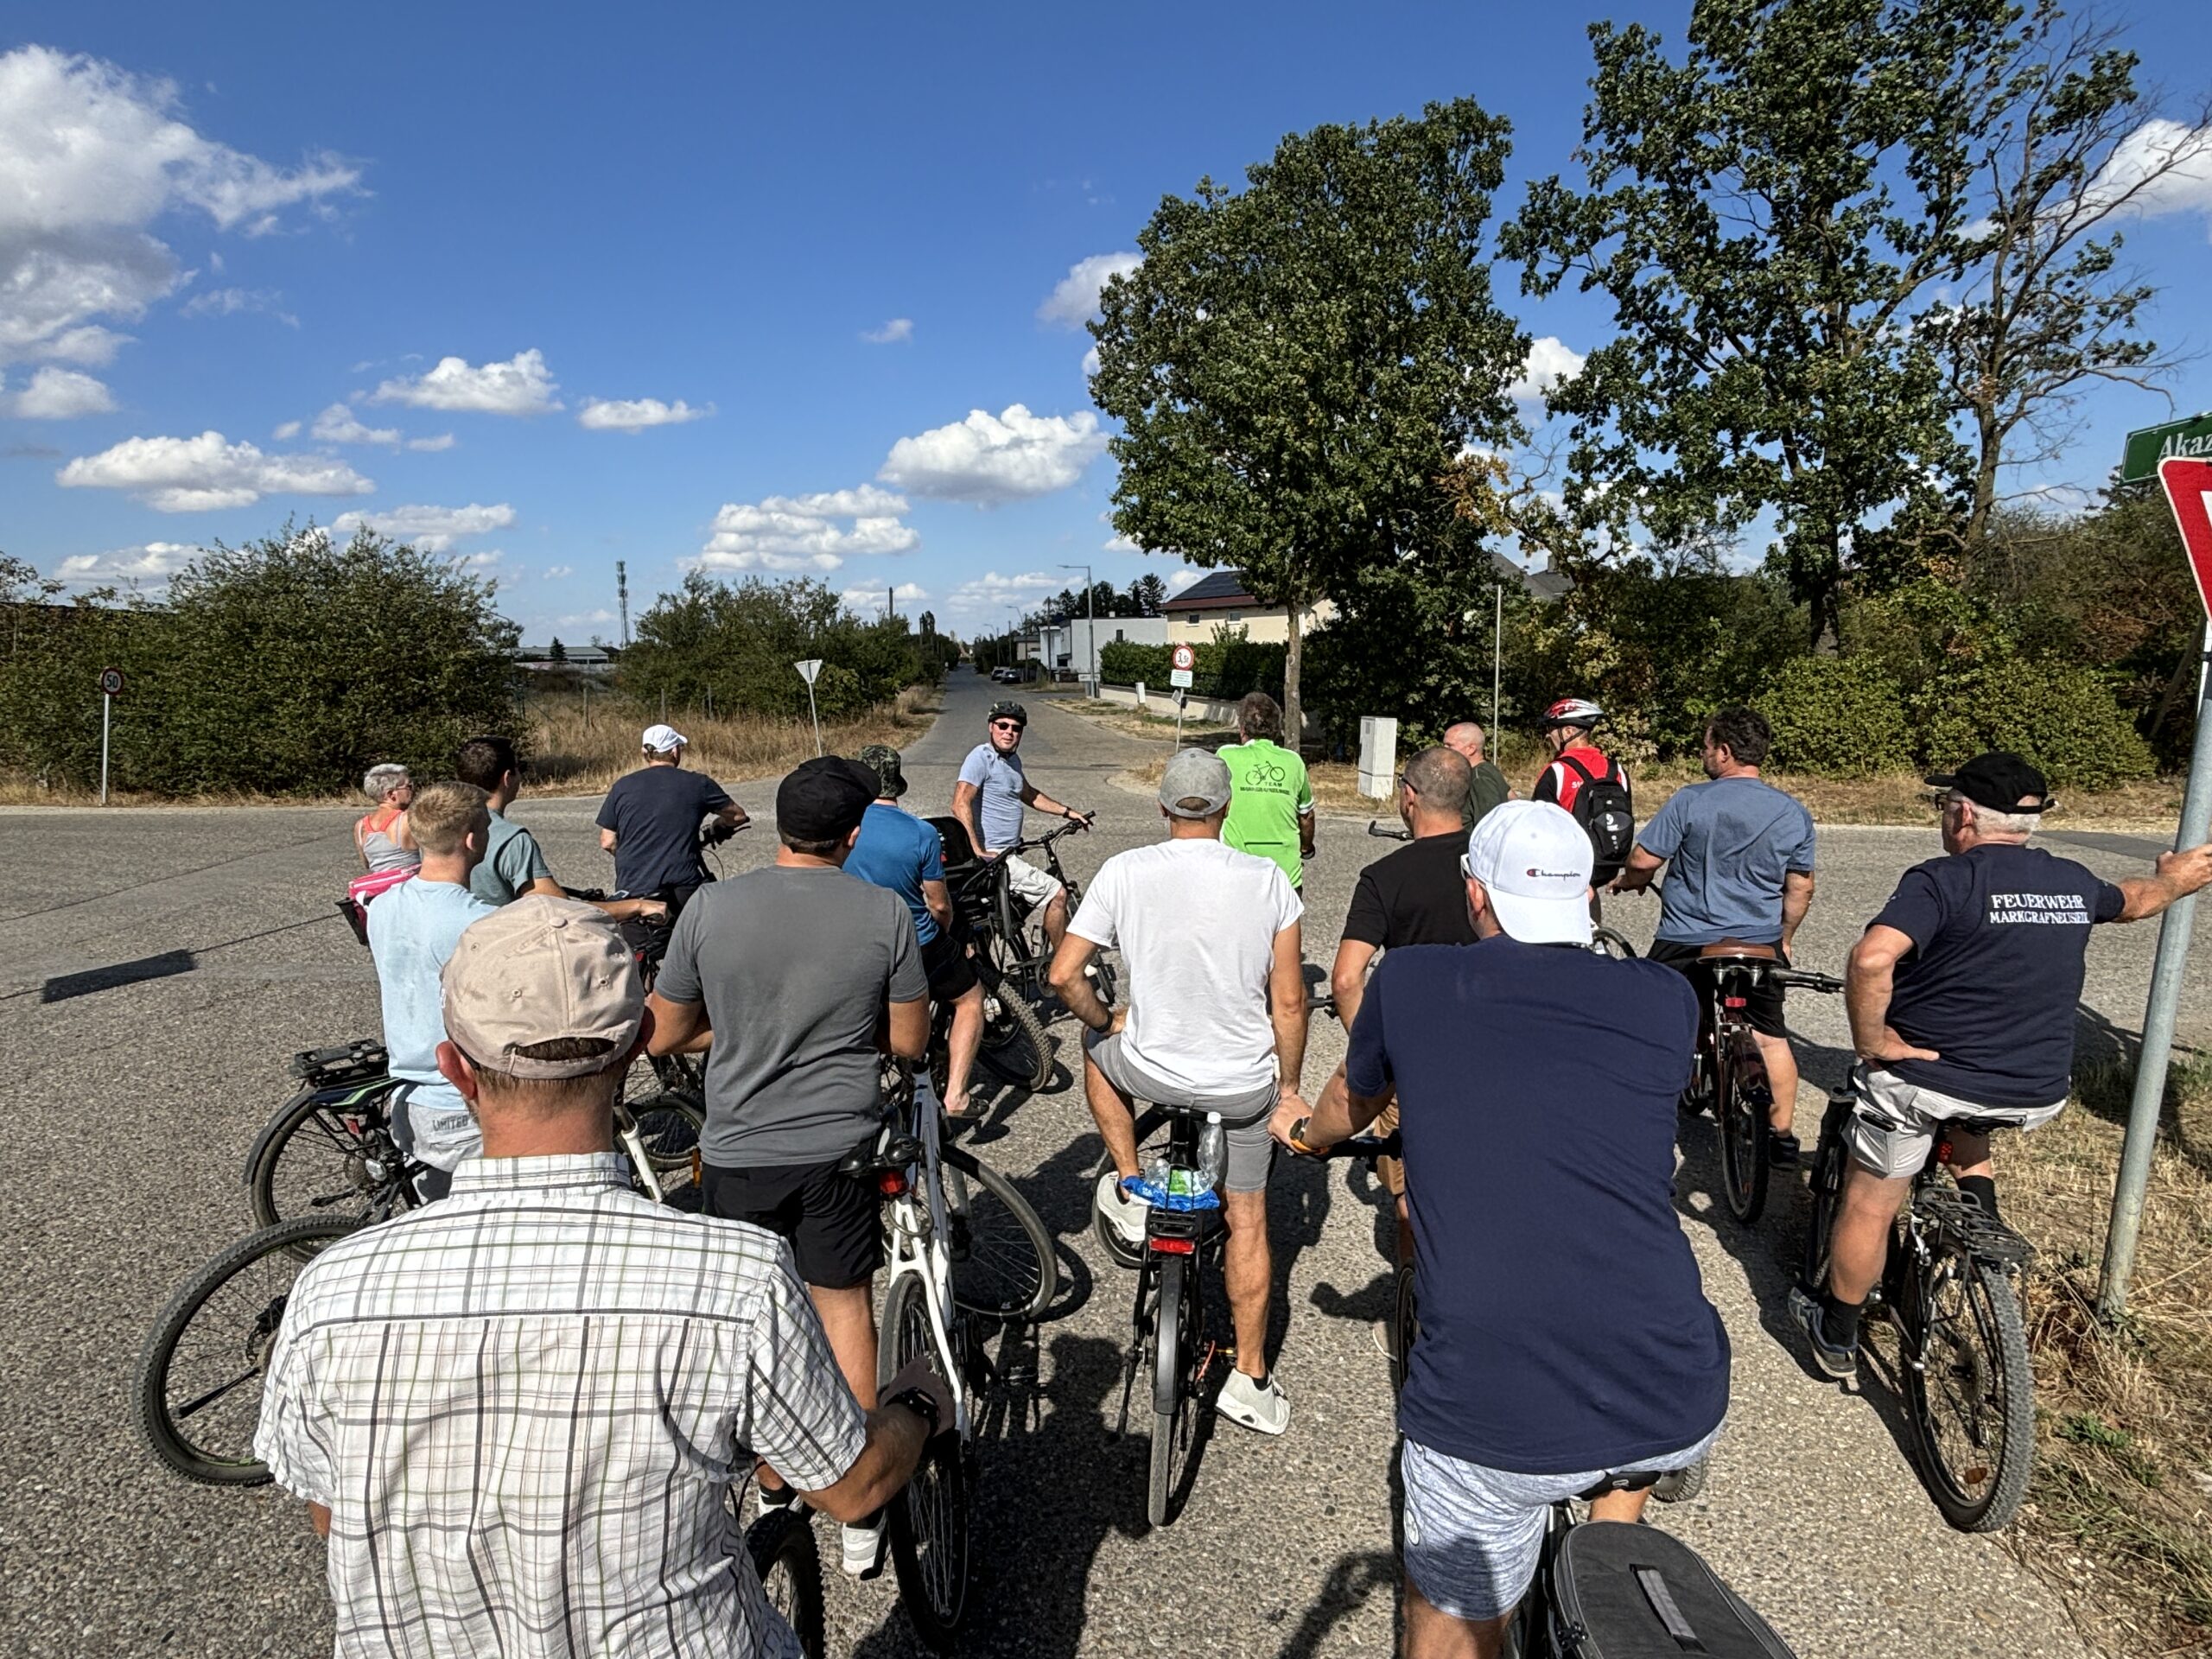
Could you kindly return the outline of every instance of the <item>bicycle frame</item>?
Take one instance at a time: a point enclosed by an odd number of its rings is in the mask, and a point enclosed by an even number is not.
[[[954,1403],[954,1427],[964,1441],[972,1431],[964,1386],[965,1356],[956,1351],[951,1335],[951,1260],[947,1242],[950,1236],[939,1158],[939,1114],[933,1103],[918,1109],[918,1092],[910,1089],[903,1110],[920,1151],[918,1160],[902,1167],[882,1171],[877,1177],[880,1185],[895,1179],[898,1190],[885,1192],[888,1269],[886,1278],[887,1306],[891,1287],[903,1274],[919,1277],[941,1374],[947,1380]]]

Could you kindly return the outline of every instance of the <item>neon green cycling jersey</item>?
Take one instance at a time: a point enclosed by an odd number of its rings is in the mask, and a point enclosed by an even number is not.
[[[1232,786],[1231,801],[1223,829],[1223,841],[1232,849],[1272,860],[1281,868],[1294,889],[1303,883],[1299,818],[1313,811],[1313,798],[1305,763],[1300,755],[1263,737],[1219,749],[1219,757],[1229,768]]]

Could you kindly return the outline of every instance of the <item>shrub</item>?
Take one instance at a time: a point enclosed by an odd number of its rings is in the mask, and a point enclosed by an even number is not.
[[[2154,757],[2105,683],[2091,671],[2069,662],[2012,658],[1983,664],[1933,683],[1926,693],[1916,723],[1923,745],[1921,760],[1945,767],[1988,748],[2018,752],[2044,772],[2055,786],[2096,789],[2153,774]]]
[[[1283,644],[1251,642],[1243,629],[1217,628],[1213,639],[1198,645],[1192,695],[1234,700],[1256,689],[1281,700],[1287,647]],[[1171,647],[1116,641],[1100,647],[1100,677],[1107,683],[1131,685],[1142,681],[1149,691],[1167,691],[1172,667]]]
[[[1835,777],[1864,777],[1903,767],[1912,759],[1902,696],[1897,683],[1868,657],[1802,657],[1787,663],[1769,690],[1756,700],[1774,731],[1773,763],[1777,768]]]
[[[1171,667],[1170,647],[1118,640],[1101,645],[1099,654],[1099,674],[1103,683],[1122,685],[1146,684],[1148,690],[1166,688]]]

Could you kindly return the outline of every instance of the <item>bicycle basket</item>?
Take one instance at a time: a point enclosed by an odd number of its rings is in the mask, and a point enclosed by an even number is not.
[[[1713,1659],[1793,1659],[1791,1649],[1688,1545],[1654,1527],[1623,1522],[1594,1521],[1567,1529],[1552,1566],[1552,1629],[1546,1633],[1545,1651],[1565,1659],[1678,1659],[1686,1652]]]

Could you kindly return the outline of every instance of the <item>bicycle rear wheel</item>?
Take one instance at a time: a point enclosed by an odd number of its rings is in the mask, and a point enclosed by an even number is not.
[[[769,1605],[795,1632],[804,1659],[823,1659],[825,1649],[825,1604],[821,1562],[810,1516],[796,1505],[764,1513],[745,1533],[746,1546]]]
[[[1010,982],[1001,980],[995,987],[985,987],[985,1022],[978,1060],[1001,1080],[1032,1093],[1043,1089],[1052,1076],[1052,1049],[1036,1015]]]
[[[1635,947],[1624,935],[1608,926],[1598,925],[1592,929],[1592,950],[1618,960],[1633,960],[1638,956]]]
[[[1159,1287],[1153,1325],[1153,1420],[1147,1493],[1147,1519],[1154,1528],[1166,1527],[1177,1511],[1177,1493],[1189,1469],[1196,1442],[1198,1413],[1198,1354],[1201,1335],[1201,1287],[1191,1258],[1163,1255],[1156,1269]]]
[[[1051,1234],[1011,1181],[960,1147],[947,1147],[939,1151],[946,1200],[954,1304],[963,1311],[1001,1321],[1027,1321],[1039,1318],[1058,1291],[1058,1268]]]
[[[947,1652],[966,1615],[971,1576],[969,1513],[971,1484],[968,1447],[950,1425],[931,1439],[911,1481],[887,1507],[887,1520],[900,1599],[923,1643],[936,1652]],[[902,1273],[892,1280],[885,1304],[879,1339],[879,1386],[886,1386],[912,1358],[937,1352],[927,1300],[918,1276]],[[946,1379],[955,1389],[964,1387],[963,1377]]]
[[[1418,1318],[1414,1288],[1414,1268],[1409,1263],[1398,1266],[1395,1275],[1391,1363],[1391,1379],[1394,1393],[1402,1393],[1408,1370],[1411,1349],[1418,1333]]]
[[[389,1095],[380,1094],[357,1105],[340,1106],[308,1094],[286,1103],[264,1128],[250,1156],[246,1179],[250,1206],[257,1228],[303,1217],[333,1216],[359,1220],[366,1217],[386,1187],[404,1181],[404,1159],[391,1135],[386,1111]]]
[[[1758,1070],[1743,1053],[1732,1052],[1725,1041],[1719,1049],[1714,1096],[1724,1192],[1730,1211],[1740,1224],[1751,1225],[1758,1220],[1765,1205],[1770,1178],[1766,1150],[1768,1114]]]
[[[359,1217],[325,1215],[296,1217],[241,1238],[219,1253],[179,1289],[157,1319],[138,1360],[132,1393],[135,1423],[156,1458],[182,1476],[208,1484],[254,1485],[268,1482],[270,1471],[253,1452],[268,1357],[276,1339],[289,1294],[306,1259],[362,1225]]]
[[[1930,1494],[1949,1525],[1963,1532],[1999,1531],[2012,1522],[2026,1488],[2032,1467],[2034,1421],[2031,1369],[2022,1318],[2010,1281],[2001,1269],[1971,1257],[1947,1241],[1906,1283],[1911,1304],[1903,1322],[1907,1344],[1921,1343],[1923,1364],[1904,1367],[1904,1389]]]
[[[1853,1103],[1848,1093],[1831,1094],[1823,1118],[1810,1176],[1811,1213],[1802,1256],[1801,1284],[1808,1294],[1816,1295],[1826,1288],[1830,1233],[1838,1210],[1847,1172],[1847,1151],[1844,1143],[1845,1126]]]
[[[692,1214],[702,1208],[702,1177],[699,1147],[704,1112],[683,1093],[668,1092],[632,1103],[630,1109],[664,1205]]]

